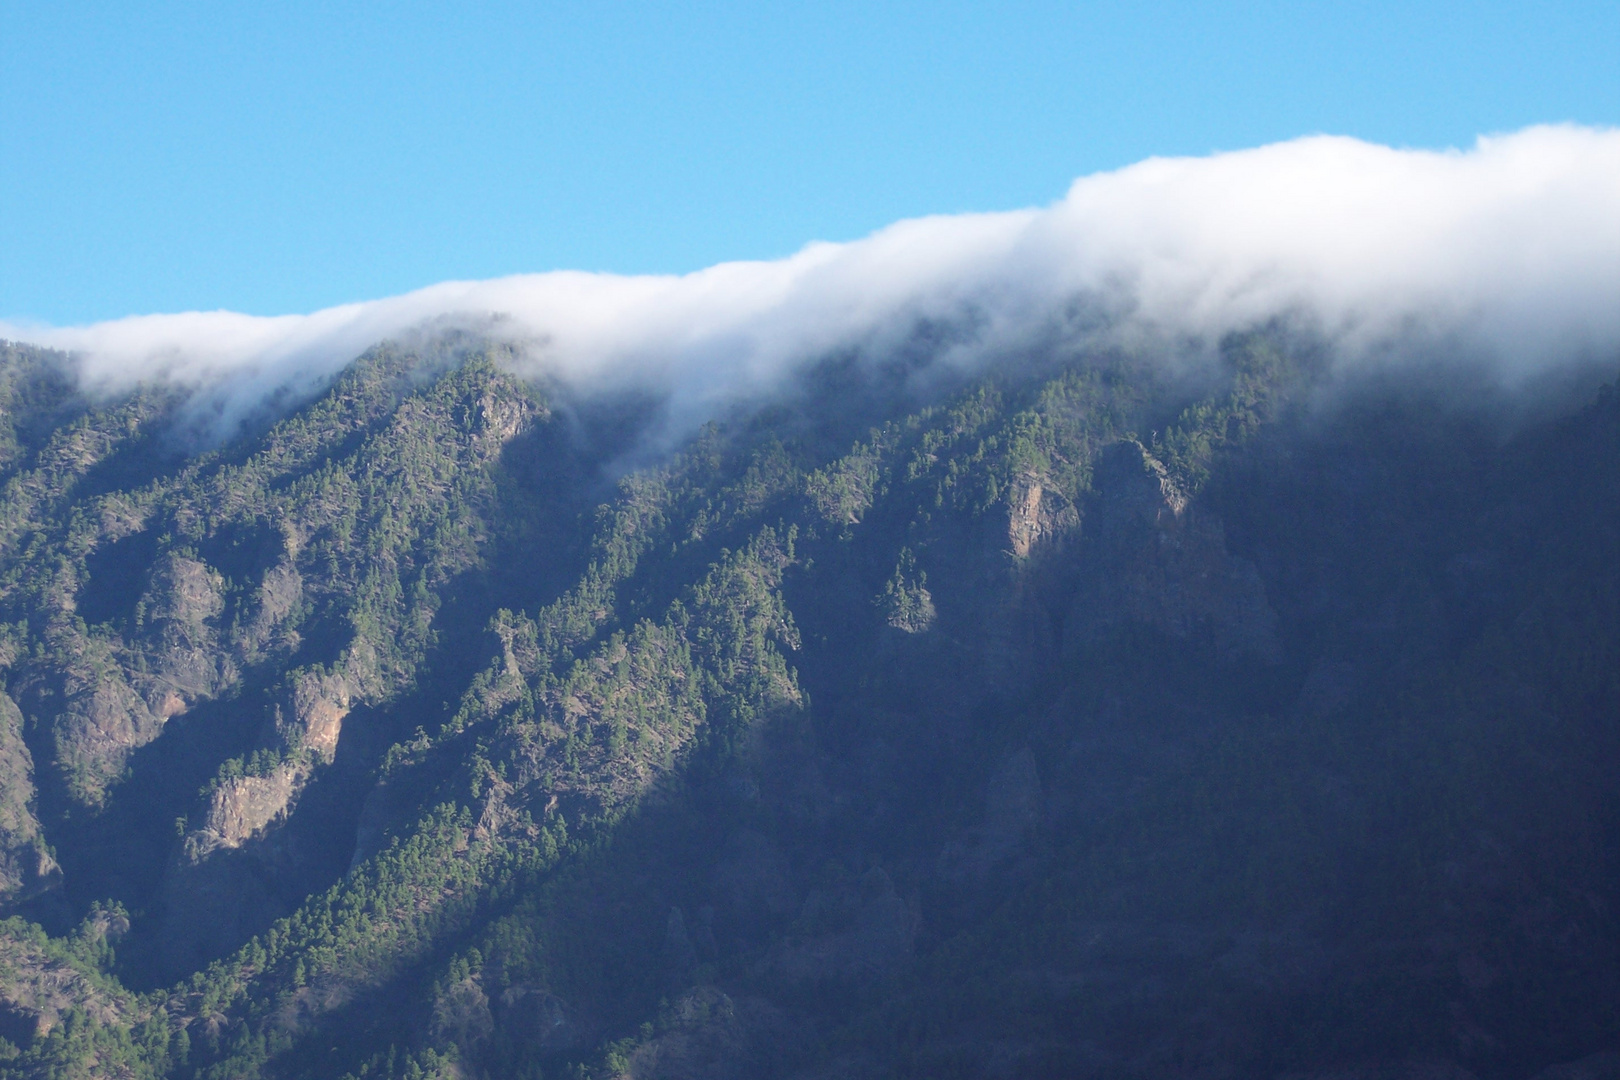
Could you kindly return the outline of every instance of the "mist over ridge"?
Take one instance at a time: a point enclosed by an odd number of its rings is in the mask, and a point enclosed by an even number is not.
[[[1549,126],[1437,154],[1324,137],[1086,177],[1046,209],[902,221],[863,240],[664,278],[562,273],[453,284],[302,316],[195,313],[15,332],[47,346],[0,341],[0,1080],[488,1080],[886,1080],[890,1077],[1349,1080],[1620,1080],[1620,352],[1620,132]]]
[[[1511,383],[1581,360],[1608,362],[1620,348],[1620,131],[1565,125],[1481,138],[1466,152],[1394,149],[1343,137],[1317,136],[1200,158],[1159,158],[1077,180],[1063,198],[1043,208],[907,219],[851,243],[814,242],[784,260],[725,263],[682,276],[625,276],[565,271],[436,284],[404,295],[297,315],[263,317],[224,311],[133,316],[79,327],[0,325],[0,336],[71,351],[87,387],[115,390],[153,377],[205,389],[225,417],[236,416],[277,391],[308,392],[372,343],[426,326],[467,326],[515,346],[520,370],[581,389],[634,387],[668,393],[675,424],[699,421],[732,396],[767,392],[794,368],[840,349],[882,356],[926,324],[951,327],[940,360],[970,369],[1051,342],[1148,348],[1168,356],[1206,355],[1223,334],[1280,317],[1295,321],[1332,346],[1341,365],[1399,361],[1409,357],[1466,356]]]

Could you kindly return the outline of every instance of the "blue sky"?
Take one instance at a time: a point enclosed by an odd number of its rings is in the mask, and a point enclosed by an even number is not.
[[[728,259],[782,257],[814,239],[849,240],[902,217],[1044,204],[1061,196],[1074,177],[1158,155],[1202,154],[1327,131],[1398,146],[1469,146],[1476,135],[1545,122],[1620,124],[1620,4],[879,4],[390,4],[2,3],[0,33],[0,318],[69,324],[144,312],[223,308],[273,315],[402,292],[437,281],[563,268],[636,272],[683,272]]]

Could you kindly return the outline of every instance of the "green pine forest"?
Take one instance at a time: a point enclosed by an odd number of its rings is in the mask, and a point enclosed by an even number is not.
[[[202,390],[158,382],[115,393],[82,389],[69,356],[0,342],[0,1078],[452,1078],[1445,1077],[1516,1080],[1620,1051],[1620,402],[1614,373],[1510,392],[1455,366],[1349,373],[1311,337],[1274,324],[1228,338],[1208,364],[1060,346],[968,371],[930,363],[926,338],[902,357],[832,356],[692,432],[671,427],[656,395],[595,393],[519,377],[507,346],[464,332],[376,345],[306,400],[276,400],[225,427]]]

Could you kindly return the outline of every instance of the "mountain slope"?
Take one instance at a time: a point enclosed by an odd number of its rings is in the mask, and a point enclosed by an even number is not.
[[[499,348],[461,336],[370,350],[313,401],[207,450],[189,450],[195,404],[164,387],[99,401],[80,395],[56,355],[8,345],[0,540],[6,698],[0,698],[0,883],[9,904],[0,1075],[471,1076],[1418,1075],[1519,1076],[1616,1048],[1620,717],[1620,399],[1612,388],[1547,412],[1484,389],[1460,402],[1413,377],[1339,378],[1321,351],[1274,329],[1230,339],[1212,370],[1177,373],[1148,357],[1058,354],[977,378],[829,360],[776,403],[739,408],[665,455],[647,450],[648,403],[584,399],[507,375]]]

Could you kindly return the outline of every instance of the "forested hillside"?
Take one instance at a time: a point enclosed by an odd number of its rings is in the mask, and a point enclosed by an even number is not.
[[[205,440],[198,396],[164,383],[110,396],[80,390],[65,355],[0,343],[0,954],[0,1077],[278,1078],[1071,1077],[1620,1077],[1620,394],[1613,385],[1510,391],[1448,372],[1346,372],[1308,338],[1270,326],[1228,339],[1210,365],[1173,365],[1154,355],[1059,350],[966,372],[840,356],[809,369],[771,400],[736,405],[671,444],[657,400],[520,380],[503,346],[464,335],[375,346],[306,403],[266,407],[223,442]]]

